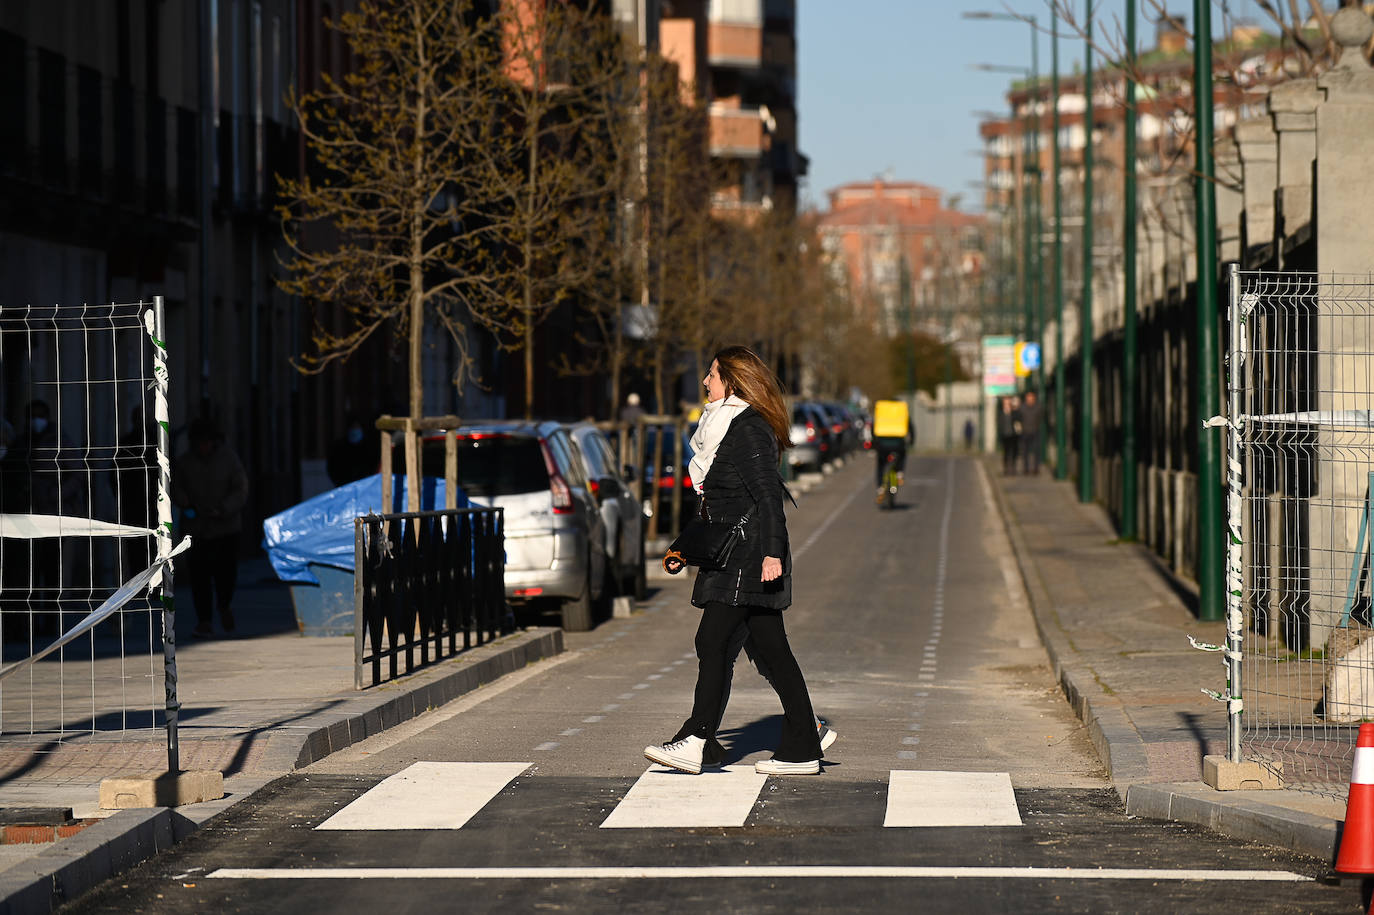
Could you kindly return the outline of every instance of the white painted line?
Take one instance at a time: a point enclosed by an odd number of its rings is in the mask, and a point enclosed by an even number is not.
[[[853,491],[808,537],[801,546],[793,551],[792,558],[794,562],[803,555],[841,514],[861,491],[870,491],[866,483],[859,488]]]
[[[986,867],[797,865],[771,866],[716,866],[568,867],[439,867],[277,868],[221,868],[204,875],[209,879],[464,879],[541,880],[564,879],[699,879],[710,878],[773,879],[791,878],[866,879],[951,879],[1109,880],[1263,882],[1312,882],[1313,878],[1282,870],[1236,870],[1113,868]]]
[[[317,826],[317,830],[374,830],[459,829],[532,763],[425,762],[421,761],[389,777]]]
[[[560,744],[556,741],[551,741],[542,743],[534,748],[535,751],[549,751],[557,748]]]
[[[896,754],[899,759],[912,760],[919,758],[917,753],[914,751],[905,750],[899,751]]]
[[[561,732],[559,736],[569,737],[567,736],[575,736],[583,731],[581,728],[571,728]]]
[[[692,775],[653,765],[638,780],[602,824],[601,828],[743,827],[766,781],[766,776],[755,772],[753,764],[728,766],[721,770]]]
[[[1022,826],[1008,773],[948,772],[912,770],[894,770],[890,772],[885,827],[986,826]]]
[[[597,723],[604,720],[604,716],[600,715],[593,715],[587,717],[583,719],[583,723]]]

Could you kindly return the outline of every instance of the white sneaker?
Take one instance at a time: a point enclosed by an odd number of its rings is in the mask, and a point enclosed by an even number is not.
[[[650,760],[665,766],[693,774],[701,773],[703,755],[706,744],[705,739],[694,736],[688,736],[682,740],[661,745],[652,745],[645,748],[644,756]]]
[[[823,723],[818,720],[817,727],[822,752],[826,751],[829,747],[833,745],[838,738],[838,734]]]
[[[802,762],[789,762],[772,759],[758,761],[755,765],[756,773],[770,775],[808,775],[819,774],[821,769],[819,760],[814,760]]]

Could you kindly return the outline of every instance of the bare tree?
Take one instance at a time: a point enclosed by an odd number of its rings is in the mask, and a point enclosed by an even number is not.
[[[501,114],[483,143],[472,150],[484,196],[498,202],[487,217],[498,240],[493,281],[482,286],[483,309],[505,315],[506,345],[523,353],[525,417],[534,415],[535,331],[556,309],[585,295],[597,272],[585,249],[606,191],[595,166],[602,125],[596,99],[622,82],[623,70],[613,65],[617,52],[603,15],[565,3],[505,3],[495,18],[503,56],[499,68],[504,77],[494,91]]]
[[[377,330],[388,323],[409,346],[409,416],[418,421],[424,414],[422,372],[424,329],[428,321],[446,329],[457,345],[462,376],[471,366],[466,347],[469,323],[493,324],[500,317],[489,311],[473,311],[474,292],[494,281],[473,253],[492,243],[484,216],[490,203],[476,179],[471,151],[492,119],[490,74],[495,70],[488,27],[474,13],[470,0],[373,0],[327,24],[345,39],[358,66],[339,81],[324,73],[320,90],[289,98],[309,150],[309,166],[302,178],[281,180],[282,203],[278,210],[289,252],[280,286],[316,306],[312,352],[301,354],[296,367],[309,374],[346,359]],[[418,508],[418,445],[413,430],[405,439],[411,508]]]

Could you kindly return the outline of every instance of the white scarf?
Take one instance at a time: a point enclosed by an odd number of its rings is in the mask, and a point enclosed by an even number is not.
[[[734,418],[750,405],[733,394],[719,400],[708,402],[702,409],[697,428],[690,440],[694,455],[689,464],[689,476],[695,490],[700,494],[703,490],[704,481],[714,460],[720,444]]]

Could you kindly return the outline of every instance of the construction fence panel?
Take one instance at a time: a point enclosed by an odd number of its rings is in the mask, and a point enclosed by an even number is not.
[[[1371,543],[1374,539],[1371,487],[1374,482],[1374,277],[1287,272],[1244,272],[1232,272],[1229,373],[1231,449],[1228,463],[1229,591],[1233,683],[1230,688],[1234,755],[1261,762],[1280,773],[1286,785],[1340,797],[1348,785],[1359,722],[1374,717],[1374,632],[1371,626]]]
[[[150,302],[71,306],[0,306],[0,366],[4,390],[0,424],[0,577],[0,740],[58,742],[84,735],[148,738],[166,730],[170,765],[176,767],[176,678],[171,577],[170,436],[166,354],[161,299]]]

